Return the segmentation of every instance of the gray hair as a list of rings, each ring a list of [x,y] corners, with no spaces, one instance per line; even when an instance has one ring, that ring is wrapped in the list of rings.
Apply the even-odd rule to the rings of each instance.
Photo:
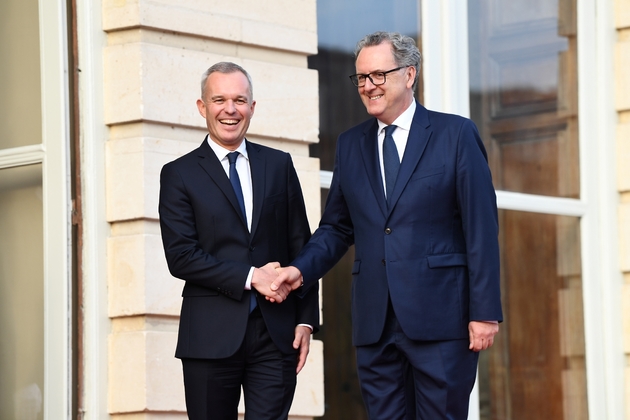
[[[253,101],[253,85],[251,77],[245,69],[238,65],[232,62],[220,62],[213,65],[204,72],[201,79],[201,96],[203,100],[205,91],[205,87],[207,79],[212,73],[217,72],[224,74],[228,74],[236,72],[240,72],[245,75],[248,81],[249,87],[249,91],[250,101]]]
[[[364,47],[375,46],[379,45],[385,42],[390,42],[392,53],[397,66],[406,67],[415,67],[416,73],[412,88],[415,92],[418,82],[421,60],[421,55],[414,39],[408,36],[395,32],[386,32],[380,31],[367,35],[357,43],[354,54],[356,59],[361,51]]]

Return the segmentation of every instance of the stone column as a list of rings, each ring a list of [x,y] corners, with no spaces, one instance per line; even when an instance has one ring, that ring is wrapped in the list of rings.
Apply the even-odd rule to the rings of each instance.
[[[318,225],[320,211],[319,160],[309,158],[308,144],[318,141],[318,84],[316,71],[307,69],[307,56],[317,53],[316,0],[241,0],[233,2],[218,0],[103,0],[103,29],[108,34],[104,57],[105,120],[109,128],[106,152],[107,218],[112,227],[108,243],[108,311],[113,324],[109,339],[109,412],[112,419],[186,419],[180,363],[174,356],[182,282],[169,275],[161,246],[157,207],[160,169],[166,163],[197,147],[206,135],[205,120],[199,116],[195,103],[200,94],[200,74],[217,61],[233,61],[243,66],[252,75],[257,106],[247,139],[291,152],[300,177],[312,228]],[[293,419],[305,419],[323,415],[323,351],[321,342],[313,341],[306,368],[298,377],[298,388],[291,413]]]

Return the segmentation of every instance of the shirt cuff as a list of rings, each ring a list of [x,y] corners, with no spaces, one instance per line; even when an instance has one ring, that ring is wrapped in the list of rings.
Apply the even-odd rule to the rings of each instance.
[[[298,324],[298,326],[304,326],[310,329],[312,334],[313,331],[313,327],[311,325],[307,324]]]
[[[255,267],[252,266],[248,274],[248,277],[247,277],[244,289],[247,290],[251,290],[251,285],[254,271]]]

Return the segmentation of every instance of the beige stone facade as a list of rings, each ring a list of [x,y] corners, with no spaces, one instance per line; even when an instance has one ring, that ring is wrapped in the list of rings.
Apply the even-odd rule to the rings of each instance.
[[[252,75],[257,104],[248,139],[291,152],[303,187],[311,228],[316,228],[320,215],[320,160],[309,157],[309,145],[318,141],[320,126],[318,73],[308,68],[307,58],[318,53],[317,8],[324,0],[0,0],[0,15],[6,35],[0,42],[0,114],[5,117],[0,137],[0,193],[21,188],[19,177],[7,174],[30,167],[37,172],[33,195],[12,217],[37,215],[44,225],[28,248],[15,240],[30,236],[25,228],[9,232],[6,214],[0,213],[3,259],[15,258],[16,275],[0,263],[0,288],[5,304],[0,304],[0,320],[4,349],[13,346],[11,354],[0,350],[0,380],[4,398],[0,403],[0,418],[26,418],[16,410],[6,408],[23,389],[40,389],[38,409],[44,419],[162,420],[186,418],[181,367],[174,355],[183,282],[170,276],[163,255],[157,211],[160,169],[164,164],[199,146],[207,129],[196,108],[202,71],[217,61],[230,60],[243,65]],[[571,60],[577,70],[562,97],[565,102],[578,103],[579,148],[562,149],[560,166],[577,166],[567,156],[579,153],[580,164],[571,177],[560,177],[562,194],[579,198],[543,197],[498,190],[499,205],[504,210],[569,216],[557,224],[564,254],[554,268],[569,280],[559,295],[560,350],[564,359],[565,419],[630,419],[630,0],[561,0],[558,7],[575,6],[577,57],[561,58],[564,67]],[[466,115],[470,104],[466,82],[470,76],[466,28],[469,0],[421,0],[425,105]],[[291,413],[292,420],[314,419],[324,413],[323,343],[314,339],[306,368],[298,377],[298,388]],[[35,344],[21,345],[9,331],[39,332]],[[9,374],[11,365],[20,366],[22,376],[36,368],[38,377],[21,383]],[[550,2],[519,2],[523,10],[557,7]],[[329,419],[345,403],[328,400]],[[31,249],[42,248],[41,261],[34,261]],[[20,128],[12,132],[6,129],[9,120]],[[17,299],[41,294],[41,301]],[[29,264],[39,273],[21,273]],[[342,324],[330,314],[325,323]],[[471,420],[489,418],[473,411]],[[508,319],[502,333],[510,332]]]
[[[617,42],[615,48],[615,104],[618,115],[617,138],[617,151],[618,187],[620,196],[619,209],[619,238],[620,242],[619,259],[624,278],[624,290],[622,298],[623,304],[624,338],[623,342],[626,363],[624,400],[625,404],[625,418],[630,420],[630,70],[630,18],[630,0],[615,0],[615,21],[617,36]]]
[[[102,23],[107,38],[103,53],[104,121],[108,127],[106,147],[106,216],[111,228],[107,241],[108,315],[111,320],[108,348],[107,410],[113,420],[186,419],[180,363],[173,356],[175,344],[182,282],[169,276],[162,252],[157,212],[158,176],[163,164],[197,147],[205,134],[205,124],[195,108],[201,72],[217,61],[230,60],[242,65],[252,74],[257,105],[248,139],[291,152],[302,183],[312,229],[317,226],[320,212],[319,164],[317,159],[309,158],[308,144],[318,141],[318,89],[316,72],[307,68],[307,55],[317,54],[317,23],[316,0],[179,1],[175,0],[103,0]],[[623,350],[626,361],[625,418],[630,420],[630,163],[630,19],[630,0],[615,0],[615,105],[618,116],[617,137],[619,260],[625,284],[622,299],[624,329]],[[324,409],[322,343],[314,341],[305,371],[300,374],[298,389],[291,414],[295,420],[321,416]]]
[[[106,145],[106,214],[112,230],[107,241],[108,315],[111,320],[108,349],[108,411],[113,419],[186,418],[180,363],[174,356],[182,282],[169,275],[163,255],[157,213],[160,168],[166,163],[197,147],[206,135],[205,121],[198,114],[195,103],[200,94],[200,78],[203,71],[217,61],[235,61],[252,74],[257,105],[247,139],[288,151],[292,154],[302,185],[312,228],[316,227],[320,212],[319,162],[309,157],[308,144],[318,140],[318,95],[317,72],[307,69],[307,56],[317,52],[316,0],[237,1],[103,0],[103,28],[106,34],[104,53],[104,118],[109,130]],[[323,377],[322,342],[313,341],[306,369],[298,376],[298,389],[291,412],[292,418],[306,419],[323,414]]]

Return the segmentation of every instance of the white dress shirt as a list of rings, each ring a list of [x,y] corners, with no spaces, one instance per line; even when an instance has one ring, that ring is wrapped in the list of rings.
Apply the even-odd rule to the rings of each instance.
[[[415,98],[411,103],[411,105],[391,124],[397,126],[396,130],[393,132],[392,136],[398,152],[399,160],[402,161],[408,138],[413,118],[416,108]],[[384,191],[386,191],[385,182],[385,177],[383,159],[383,145],[385,134],[384,128],[388,125],[378,120],[378,149],[382,179],[383,183]]]
[[[243,141],[235,151],[239,152],[239,155],[236,161],[236,169],[239,176],[245,207],[246,216],[248,228],[251,232],[253,200],[251,172],[245,141]],[[227,155],[232,151],[224,148],[213,141],[208,137],[208,143],[221,163],[229,179],[229,163]]]
[[[246,146],[245,140],[244,140],[235,151],[239,152],[236,162],[236,169],[238,173],[244,200],[248,230],[251,232],[253,202],[253,195],[251,171]],[[207,141],[221,163],[229,179],[229,161],[227,155],[232,151],[224,148],[213,141],[207,136]],[[245,290],[251,290],[251,284],[255,267],[251,266],[245,285]],[[306,324],[299,324],[297,325],[307,327],[313,332],[313,326]]]
[[[245,141],[243,141],[235,151],[239,152],[236,162],[236,168],[239,178],[243,195],[248,230],[251,232],[253,202],[253,198],[251,172]],[[229,179],[229,161],[227,156],[231,151],[212,141],[208,135],[207,141],[221,163],[226,174]],[[251,283],[255,267],[251,267],[245,285],[245,290],[251,290]]]

